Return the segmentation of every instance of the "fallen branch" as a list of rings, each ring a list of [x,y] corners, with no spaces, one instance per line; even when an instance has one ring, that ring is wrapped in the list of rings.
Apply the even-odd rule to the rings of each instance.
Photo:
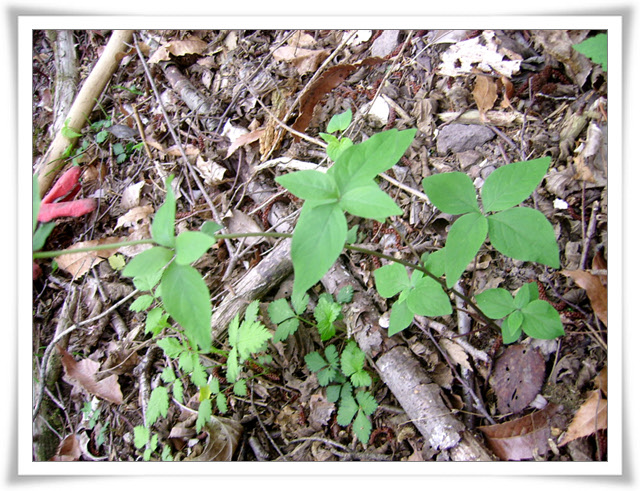
[[[111,77],[119,65],[120,59],[117,55],[126,49],[132,37],[133,30],[114,30],[105,50],[92,71],[85,81],[72,106],[66,119],[69,127],[79,132],[87,122],[97,100]],[[46,194],[58,173],[63,166],[60,161],[63,157],[68,147],[75,145],[78,137],[68,138],[59,131],[39,164],[37,170],[41,197]]]

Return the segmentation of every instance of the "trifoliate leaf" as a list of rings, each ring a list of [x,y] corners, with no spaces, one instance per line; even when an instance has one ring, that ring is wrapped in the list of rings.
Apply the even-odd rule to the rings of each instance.
[[[157,420],[159,416],[165,417],[167,416],[169,400],[168,399],[168,392],[165,386],[157,386],[152,392],[150,396],[146,414],[147,424],[150,425],[154,424]]]

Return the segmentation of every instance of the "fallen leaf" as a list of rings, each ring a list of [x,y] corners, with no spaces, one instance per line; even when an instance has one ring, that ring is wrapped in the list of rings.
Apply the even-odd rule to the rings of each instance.
[[[284,61],[296,67],[298,74],[303,75],[310,72],[316,71],[319,66],[330,54],[330,50],[326,49],[322,50],[311,50],[294,46],[282,46],[273,51],[273,56],[276,61]]]
[[[232,210],[230,213],[230,217],[226,225],[229,232],[230,233],[263,232],[262,228],[248,215],[238,210]],[[248,246],[254,245],[264,239],[260,237],[247,237],[244,243]]]
[[[129,210],[127,213],[118,218],[116,225],[114,229],[115,230],[123,226],[126,227],[130,227],[139,222],[148,218],[154,211],[153,205],[145,205],[143,206],[138,206]]]
[[[191,456],[185,459],[185,461],[207,462],[214,462],[231,461],[236,449],[237,449],[243,429],[243,426],[238,422],[232,419],[212,416],[209,421],[205,423],[203,430],[206,434],[206,437],[202,453],[196,456]]]
[[[440,340],[440,345],[444,348],[448,355],[455,363],[459,365],[463,368],[467,370],[471,371],[471,366],[468,360],[468,356],[465,350],[457,343],[445,338]]]
[[[199,173],[204,180],[206,184],[214,186],[223,182],[224,176],[226,169],[217,163],[211,160],[206,160],[199,154],[196,159],[196,167]]]
[[[508,347],[496,362],[494,372],[490,379],[490,383],[496,393],[498,410],[501,414],[518,413],[525,409],[535,398],[543,384],[545,373],[545,364],[543,356],[535,349],[520,345],[513,345]]]
[[[231,144],[228,150],[225,158],[229,158],[237,149],[243,146],[254,142],[260,139],[264,133],[264,128],[260,128],[245,134],[241,135],[234,140]]]
[[[63,462],[78,461],[81,455],[81,450],[77,439],[75,434],[71,434],[64,438],[59,445],[57,450],[54,456],[49,461],[59,461]]]
[[[76,279],[82,276],[93,267],[118,251],[118,248],[109,249],[94,251],[65,254],[57,257],[56,262],[59,268],[69,273]],[[72,245],[67,250],[79,249],[120,242],[125,239],[117,237],[107,237],[105,238],[81,242]]]
[[[198,38],[192,36],[184,40],[176,40],[165,44],[156,50],[147,63],[154,64],[163,61],[169,61],[172,55],[177,57],[189,54],[201,54],[207,47],[207,43]]]
[[[481,75],[477,75],[475,80],[475,84],[473,92],[473,96],[481,116],[481,119],[486,119],[486,112],[492,109],[497,99],[497,83],[490,77]]]
[[[303,133],[307,128],[312,118],[315,107],[325,94],[331,91],[342,83],[357,69],[363,66],[371,66],[386,62],[381,58],[367,58],[356,64],[348,64],[336,65],[327,69],[305,92],[301,98],[300,107],[300,112],[298,117],[291,128]],[[300,138],[294,135],[294,141],[299,142]]]
[[[530,459],[545,454],[549,449],[548,440],[551,436],[551,417],[558,411],[559,407],[551,403],[542,410],[517,419],[500,424],[488,426],[482,426],[478,428],[484,433],[488,446],[496,456],[503,460],[519,461]]]
[[[97,380],[96,375],[100,367],[99,363],[87,358],[78,362],[63,348],[57,345],[58,352],[61,357],[61,361],[64,368],[66,379],[69,383],[109,402],[116,404],[122,404],[123,398],[119,384],[117,375],[111,375],[101,380]]]
[[[599,389],[589,392],[587,399],[577,411],[566,433],[563,434],[559,442],[560,447],[578,438],[591,435],[597,431],[607,428],[607,400],[603,398]]]
[[[134,184],[129,185],[123,192],[120,201],[120,206],[123,211],[129,210],[140,205],[140,194],[145,182],[141,181]]]
[[[315,47],[317,43],[315,39],[309,34],[302,31],[297,31],[288,39],[287,43],[288,45],[303,48],[310,48]]]
[[[603,285],[598,276],[592,274],[586,271],[580,270],[563,270],[562,273],[566,276],[570,277],[579,287],[585,290],[590,301],[593,310],[603,324],[607,327],[608,307],[607,289]]]

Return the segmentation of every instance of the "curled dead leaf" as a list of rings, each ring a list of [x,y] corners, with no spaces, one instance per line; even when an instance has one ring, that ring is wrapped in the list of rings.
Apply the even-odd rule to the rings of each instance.
[[[578,438],[591,435],[597,431],[607,428],[607,401],[598,389],[590,392],[586,400],[578,410],[575,415],[567,431],[561,438],[559,442],[560,447]]]
[[[98,264],[118,251],[117,247],[113,249],[109,249],[94,251],[65,254],[57,257],[56,260],[58,267],[72,275],[75,279],[81,277],[94,266]],[[121,242],[124,239],[117,237],[108,237],[99,239],[81,242],[72,245],[66,250],[71,250]]]
[[[520,461],[534,458],[540,455],[544,455],[549,449],[548,441],[551,435],[551,419],[558,411],[560,407],[550,403],[544,409],[511,421],[495,425],[478,427],[486,437],[488,447],[502,460]]]
[[[494,105],[497,98],[497,85],[493,78],[482,75],[476,76],[473,92],[473,96],[481,116],[481,119],[485,119],[485,115]]]
[[[563,270],[562,273],[566,276],[570,277],[579,287],[585,290],[590,301],[593,310],[603,324],[607,327],[608,307],[607,289],[603,285],[598,276],[592,274],[586,271],[580,270]]]
[[[207,434],[203,450],[199,455],[187,457],[184,461],[211,462],[231,461],[239,442],[243,428],[241,424],[229,418],[215,417],[211,417],[209,421],[204,425],[204,430]]]
[[[57,345],[57,349],[61,359],[67,381],[71,384],[109,402],[116,404],[122,404],[123,400],[123,396],[118,381],[118,375],[111,375],[101,380],[96,379],[96,375],[100,367],[99,363],[87,358],[78,362],[63,348]]]
[[[81,454],[81,449],[77,438],[75,434],[70,434],[61,441],[55,454],[49,461],[58,461],[62,462],[79,461]]]
[[[281,46],[274,51],[273,54],[274,59],[278,61],[285,61],[296,67],[299,75],[303,75],[307,73],[316,71],[320,65],[330,54],[330,50],[326,49],[322,50],[313,50],[292,46]]]
[[[150,65],[163,61],[169,61],[172,55],[177,57],[189,54],[201,54],[207,47],[207,43],[198,38],[192,36],[184,40],[176,40],[165,44],[156,50],[149,60]]]

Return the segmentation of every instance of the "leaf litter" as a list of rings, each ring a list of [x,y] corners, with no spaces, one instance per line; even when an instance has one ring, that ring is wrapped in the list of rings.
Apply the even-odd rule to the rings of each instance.
[[[95,145],[88,150],[86,172],[80,184],[84,195],[102,200],[95,220],[59,218],[45,249],[66,248],[128,239],[150,238],[149,223],[163,199],[162,183],[166,174],[180,172],[176,163],[183,153],[168,134],[168,123],[179,128],[183,149],[228,225],[239,231],[261,230],[264,210],[276,205],[289,214],[299,205],[286,200],[272,202],[268,193],[253,204],[248,190],[258,182],[274,188],[273,177],[290,165],[315,169],[320,161],[310,144],[283,130],[271,115],[314,138],[333,115],[351,108],[359,139],[383,128],[419,127],[422,134],[393,172],[415,184],[431,173],[465,170],[479,185],[491,169],[523,158],[521,154],[550,152],[555,163],[537,198],[538,207],[555,220],[562,251],[573,254],[562,275],[548,276],[545,271],[510,262],[508,273],[502,275],[488,250],[473,275],[477,288],[500,285],[514,291],[532,279],[542,280],[554,307],[567,300],[562,314],[568,334],[560,345],[503,347],[493,335],[475,328],[463,344],[439,340],[451,364],[416,330],[412,343],[451,409],[478,414],[461,396],[460,373],[471,373],[486,405],[487,417],[472,417],[497,457],[506,460],[571,460],[567,448],[580,441],[592,450],[606,426],[606,377],[586,367],[606,367],[606,351],[591,338],[599,320],[606,326],[606,261],[592,263],[593,271],[580,268],[581,256],[606,258],[606,80],[597,65],[567,47],[588,35],[580,31],[357,31],[250,31],[139,32],[144,42],[161,41],[144,51],[154,67],[154,79],[167,89],[162,96],[172,121],[165,121],[154,98],[139,98],[125,90],[106,89],[115,113],[136,103],[152,158],[139,151],[126,165],[117,165],[107,149]],[[217,413],[199,437],[188,411],[169,413],[166,427],[159,430],[182,455],[201,460],[274,460],[280,458],[259,423],[299,443],[276,442],[291,460],[343,460],[336,447],[311,438],[351,446],[348,432],[335,423],[337,410],[301,361],[320,341],[307,334],[277,344],[271,367],[275,381],[256,372],[252,403],[230,395],[232,424]],[[133,336],[107,340],[109,329],[96,330],[90,345],[83,346],[84,332],[63,355],[66,380],[80,393],[97,395],[117,413],[123,411],[117,400],[140,401],[136,385],[147,348],[142,318],[121,306],[116,311]],[[374,432],[368,447],[351,447],[351,456],[393,455],[396,460],[425,461],[437,457],[410,423],[391,412],[402,409],[383,385],[376,394],[384,408],[374,414]],[[59,256],[57,271],[42,261],[40,282],[51,276],[61,288],[89,279],[101,281],[104,306],[115,303],[108,292],[122,279],[102,260],[117,251],[108,250],[94,255]],[[253,241],[223,285],[219,280],[233,252],[220,243],[202,263],[210,268],[209,287],[216,302],[245,272],[265,259],[270,241]],[[427,207],[399,191],[396,198],[405,211],[410,209],[411,225],[397,223],[408,239],[429,249],[443,243],[450,216],[431,217]],[[211,216],[189,172],[177,190],[181,228],[195,231]],[[195,119],[177,87],[167,85],[161,67],[170,60],[207,102],[214,125]],[[59,310],[61,293],[47,288],[35,301],[34,328],[43,347],[51,338],[49,319]],[[120,86],[138,89],[139,60],[134,55],[119,71]],[[60,459],[89,458],[84,449],[79,457],[70,427],[56,455]],[[367,258],[354,256],[351,266],[366,285],[373,286]],[[134,461],[133,446],[120,439],[112,454]],[[384,105],[384,119],[359,119],[363,108]],[[452,125],[464,125],[482,138],[446,135]],[[55,93],[49,81],[35,75],[34,94]],[[79,31],[90,56],[101,39]],[[588,244],[584,236],[596,201],[600,205]],[[50,72],[44,51],[35,59],[44,73]],[[549,77],[540,56],[565,79]],[[34,100],[34,115],[45,121],[43,105]],[[118,251],[131,257],[148,247],[140,246]],[[385,247],[394,247],[395,235],[384,231]],[[97,448],[95,431],[81,446]],[[69,353],[83,352],[88,357],[77,362]],[[351,35],[346,52],[334,52]],[[399,64],[393,58],[408,39]],[[580,402],[563,394],[578,390]],[[319,73],[320,66],[335,54],[339,55]],[[455,317],[445,320],[447,329],[455,328]],[[475,357],[473,349],[483,353],[489,364]],[[405,251],[393,248],[393,253],[410,260]],[[359,232],[376,238],[376,232],[363,228]],[[489,418],[500,418],[501,424],[487,425]],[[554,200],[561,200],[567,207],[554,208]],[[113,121],[134,128],[133,121]],[[243,131],[225,134],[232,126]],[[547,440],[563,443],[554,449]],[[140,416],[127,413],[135,424]],[[47,50],[44,43],[33,50]],[[69,405],[67,413],[80,410]],[[437,141],[440,152],[431,151]]]

